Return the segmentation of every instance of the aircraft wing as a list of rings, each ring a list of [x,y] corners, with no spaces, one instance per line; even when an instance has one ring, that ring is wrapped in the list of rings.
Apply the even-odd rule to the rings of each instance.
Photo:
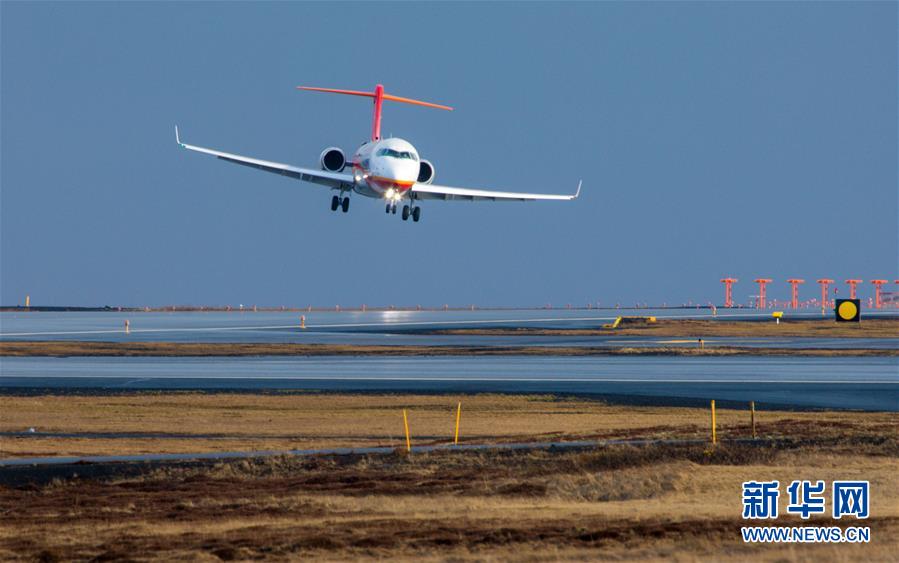
[[[226,161],[293,178],[334,188],[338,188],[342,186],[347,189],[351,188],[354,183],[352,175],[304,168],[268,161],[248,157],[187,144],[181,141],[177,126],[175,130],[177,143],[184,149],[211,155]]]
[[[580,180],[576,192],[572,195],[541,194],[496,191],[481,189],[461,188],[419,183],[414,184],[410,190],[414,198],[423,200],[428,199],[474,201],[523,201],[546,200],[574,200],[579,196],[581,185]]]

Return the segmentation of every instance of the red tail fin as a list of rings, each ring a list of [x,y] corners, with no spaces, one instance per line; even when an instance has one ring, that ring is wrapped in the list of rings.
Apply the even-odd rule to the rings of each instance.
[[[377,84],[374,92],[369,92],[349,90],[299,86],[298,89],[312,91],[368,97],[374,98],[374,109],[372,131],[372,140],[380,140],[381,109],[383,100],[387,100],[452,111],[451,107],[413,99],[401,97],[385,93],[382,84]]]

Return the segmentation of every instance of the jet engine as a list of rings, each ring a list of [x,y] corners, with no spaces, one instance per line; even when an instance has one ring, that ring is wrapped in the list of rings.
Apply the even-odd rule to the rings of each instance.
[[[430,184],[433,182],[435,175],[435,169],[432,163],[426,160],[422,159],[420,162],[419,172],[417,180],[418,183],[426,184]]]
[[[320,154],[320,164],[322,169],[331,172],[341,172],[346,165],[346,158],[344,153],[341,149],[334,147],[328,147]]]

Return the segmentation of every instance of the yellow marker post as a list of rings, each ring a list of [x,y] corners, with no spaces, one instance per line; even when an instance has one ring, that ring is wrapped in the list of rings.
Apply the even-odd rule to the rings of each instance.
[[[772,315],[776,320],[776,324],[780,324],[780,319],[782,318],[784,313],[781,311],[776,311],[772,313]]]
[[[25,308],[30,308],[30,295],[26,295],[25,300]]]
[[[411,440],[406,409],[403,409],[403,416],[405,432],[407,451],[411,453]]]
[[[756,437],[756,433],[755,410],[755,405],[754,401],[750,401],[751,424],[752,438],[755,439]]]
[[[716,417],[715,400],[711,400],[711,440],[713,445],[717,445],[716,426]]]
[[[458,445],[459,433],[461,413],[461,401],[458,404],[456,416],[456,420],[454,438],[454,445]]]
[[[301,329],[305,329],[306,327],[305,321],[306,321],[305,315],[301,315],[300,320],[300,327]]]

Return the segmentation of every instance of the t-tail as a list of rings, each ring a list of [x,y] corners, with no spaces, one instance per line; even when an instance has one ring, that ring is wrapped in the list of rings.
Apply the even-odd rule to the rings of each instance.
[[[377,84],[375,88],[374,92],[369,92],[326,88],[297,86],[297,88],[302,90],[341,94],[368,97],[373,98],[374,106],[372,130],[372,141],[376,141],[381,138],[380,129],[381,124],[382,104],[383,100],[387,100],[434,108],[452,111],[451,107],[393,95],[384,92],[384,88],[381,84]]]

